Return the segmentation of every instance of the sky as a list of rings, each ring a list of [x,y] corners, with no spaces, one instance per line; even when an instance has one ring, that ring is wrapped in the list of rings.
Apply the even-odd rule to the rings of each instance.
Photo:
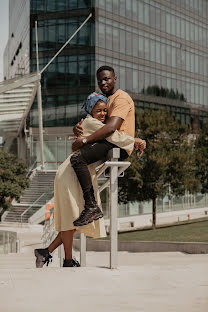
[[[9,11],[8,13],[9,7],[9,0],[0,0],[0,81],[4,80],[3,79],[3,56],[4,50],[6,46],[8,38],[8,33]]]

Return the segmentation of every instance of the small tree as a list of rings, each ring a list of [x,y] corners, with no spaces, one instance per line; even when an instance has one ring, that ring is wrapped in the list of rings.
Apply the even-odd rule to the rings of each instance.
[[[26,166],[22,160],[21,159],[17,159],[15,155],[8,153],[4,152],[0,150],[0,207],[4,209],[3,210],[1,214],[2,215],[4,211],[8,209],[12,200],[13,199],[14,199],[18,200],[20,197],[23,191],[28,185],[29,180],[26,176]]]
[[[137,157],[134,153],[131,158],[132,165],[127,172],[126,177],[122,182],[121,178],[121,200],[137,200],[141,201],[146,200],[152,200],[152,224],[153,230],[156,226],[156,199],[164,196],[170,186],[173,195],[184,195],[186,188],[193,192],[198,190],[199,184],[194,172],[194,159],[191,146],[188,144],[187,137],[188,129],[172,117],[168,112],[160,111],[155,112],[145,111],[145,112],[137,114],[137,136],[138,136],[146,140],[147,147],[141,160],[138,161]],[[129,193],[125,198],[124,194],[126,188]]]
[[[204,193],[208,193],[208,121],[207,119],[203,126],[203,129],[200,131],[195,143],[196,166],[197,177],[200,179],[201,187],[201,192]]]

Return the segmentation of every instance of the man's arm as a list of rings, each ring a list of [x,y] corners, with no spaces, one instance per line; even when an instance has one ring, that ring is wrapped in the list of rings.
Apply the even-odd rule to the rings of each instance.
[[[109,136],[113,133],[118,129],[119,129],[123,120],[123,119],[119,117],[114,116],[109,118],[108,119],[106,125],[105,125],[100,129],[96,131],[92,134],[90,136],[86,137],[87,141],[87,143],[90,143],[105,139],[105,138]],[[83,138],[77,138],[77,140],[72,144],[72,148],[74,152],[75,151],[83,146],[82,139]]]

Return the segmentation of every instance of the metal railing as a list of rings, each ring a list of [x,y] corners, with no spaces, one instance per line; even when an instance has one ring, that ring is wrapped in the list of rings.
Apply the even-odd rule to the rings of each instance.
[[[5,231],[0,230],[0,254],[3,254],[14,253],[18,252],[17,236],[17,232]]]
[[[43,199],[46,204],[53,196],[53,191],[51,191],[51,187],[49,187],[46,191],[39,196],[26,210],[21,214],[20,219],[21,225],[23,222],[23,218],[26,214],[30,214],[29,216],[36,212],[39,209],[44,205],[43,203]],[[45,195],[45,200],[44,198]]]
[[[120,148],[114,148],[109,152],[108,156],[110,159],[97,168],[97,172],[96,174],[98,178],[106,169],[110,167],[110,176],[108,180],[101,186],[100,185],[99,191],[101,192],[102,190],[110,185],[110,268],[112,269],[117,268],[118,262],[118,179],[119,175],[125,171],[129,167],[131,163],[126,161],[119,161],[120,155]],[[80,236],[81,243],[80,252],[80,258],[81,266],[86,266],[86,238],[83,232]]]

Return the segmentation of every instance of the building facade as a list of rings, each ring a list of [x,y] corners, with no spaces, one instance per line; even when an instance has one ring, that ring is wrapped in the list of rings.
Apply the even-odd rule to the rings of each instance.
[[[83,115],[81,108],[83,100],[88,94],[97,88],[95,74],[97,67],[104,65],[114,66],[118,79],[118,86],[129,93],[133,98],[138,109],[150,109],[155,110],[166,107],[182,122],[194,127],[202,125],[203,121],[208,115],[208,0],[97,0],[93,1],[81,0],[24,0],[18,1],[10,0],[9,40],[5,52],[5,80],[25,73],[36,71],[35,30],[35,21],[38,20],[39,57],[40,69],[44,67],[90,13],[94,8],[95,18],[91,18],[70,43],[49,66],[42,77],[43,119],[46,161],[57,162],[63,161],[69,153],[71,144],[67,139],[68,134],[72,134],[72,127]],[[37,104],[35,100],[27,120],[27,145],[30,151],[30,162],[35,160],[39,161],[38,124]]]

